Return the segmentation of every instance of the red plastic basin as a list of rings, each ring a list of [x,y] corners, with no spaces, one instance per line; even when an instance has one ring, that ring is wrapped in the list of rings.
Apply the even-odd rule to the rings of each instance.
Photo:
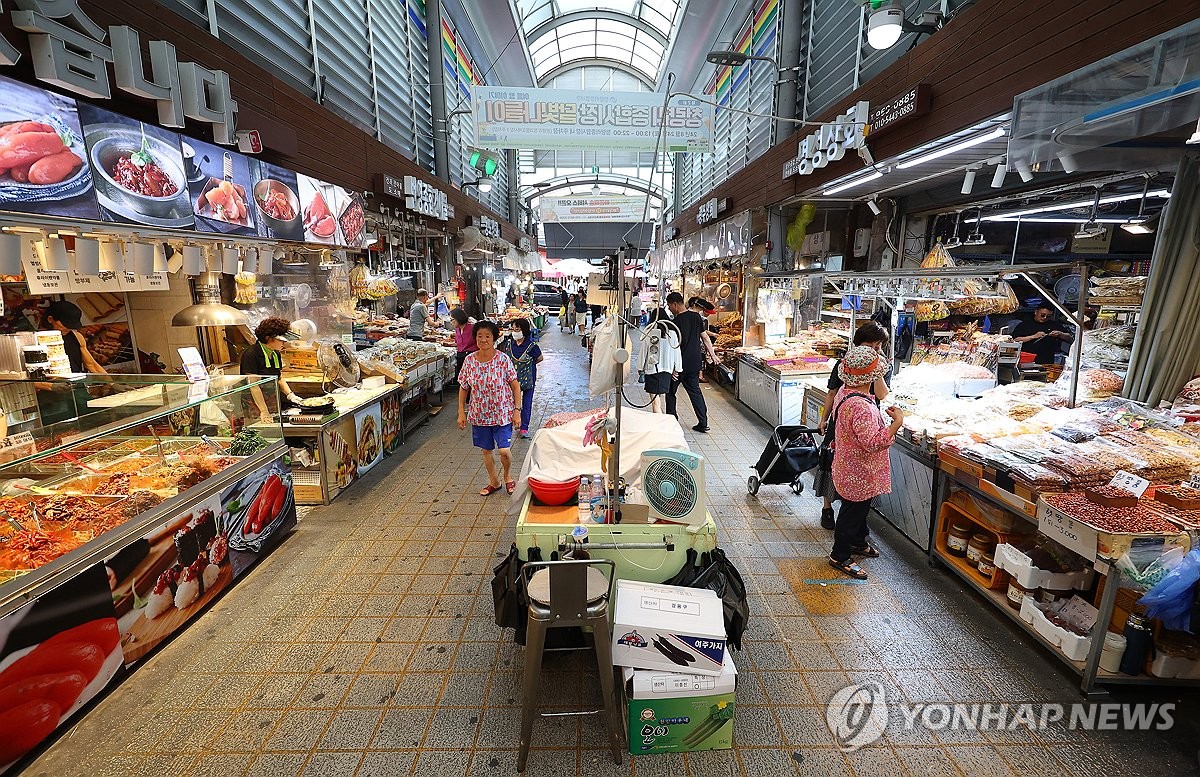
[[[532,477],[528,478],[528,483],[535,498],[540,502],[546,505],[555,506],[565,504],[577,495],[581,477],[577,476],[569,480],[560,482],[540,480]]]

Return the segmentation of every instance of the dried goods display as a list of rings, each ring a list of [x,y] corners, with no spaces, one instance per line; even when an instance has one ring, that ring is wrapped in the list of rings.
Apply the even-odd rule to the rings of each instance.
[[[1082,493],[1061,493],[1042,496],[1045,502],[1069,517],[1102,531],[1114,533],[1144,533],[1175,534],[1179,533],[1179,528],[1141,502],[1133,508],[1108,507],[1098,504],[1086,498]]]

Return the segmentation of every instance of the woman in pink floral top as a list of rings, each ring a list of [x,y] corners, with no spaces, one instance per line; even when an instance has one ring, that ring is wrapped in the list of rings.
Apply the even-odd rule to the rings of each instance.
[[[463,430],[470,422],[474,445],[482,450],[483,461],[489,477],[489,485],[479,493],[486,497],[502,488],[498,475],[493,451],[498,450],[503,473],[503,485],[510,495],[515,491],[515,483],[511,478],[511,446],[514,424],[520,424],[521,391],[515,368],[507,354],[495,351],[495,343],[499,336],[499,328],[494,322],[485,320],[475,324],[474,328],[477,351],[467,356],[459,376],[458,427]]]
[[[839,374],[844,384],[835,401],[834,421],[835,435],[832,477],[835,488],[842,501],[835,525],[833,548],[828,562],[831,566],[856,579],[866,579],[867,573],[852,560],[853,556],[873,558],[880,554],[868,542],[867,518],[873,498],[890,491],[889,447],[903,422],[903,412],[892,406],[886,411],[892,423],[886,424],[870,391],[872,384],[887,372],[887,362],[872,346],[860,345],[849,350],[839,366]]]

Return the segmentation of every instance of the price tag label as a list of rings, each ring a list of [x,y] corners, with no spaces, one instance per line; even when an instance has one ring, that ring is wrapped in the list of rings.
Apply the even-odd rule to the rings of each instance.
[[[1125,471],[1118,471],[1111,481],[1109,485],[1133,493],[1139,498],[1143,495],[1150,483],[1145,479]]]
[[[1090,631],[1095,624],[1098,614],[1097,608],[1076,595],[1071,597],[1063,606],[1059,612],[1066,619]]]
[[[183,347],[177,349],[185,375],[191,383],[207,382],[210,377],[199,351],[194,347]]]
[[[1096,558],[1098,535],[1096,530],[1065,515],[1042,506],[1039,510],[1038,517],[1039,531],[1064,546],[1090,561]]]
[[[28,432],[23,432],[5,437],[0,440],[0,449],[5,449],[20,446],[33,444],[34,440],[32,434]]]

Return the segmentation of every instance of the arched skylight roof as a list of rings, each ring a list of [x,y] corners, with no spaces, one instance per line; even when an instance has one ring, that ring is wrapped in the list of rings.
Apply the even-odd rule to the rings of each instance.
[[[680,13],[681,0],[516,0],[536,77],[540,84],[548,76],[576,64],[599,63],[612,64],[639,74],[652,86],[657,83]]]

